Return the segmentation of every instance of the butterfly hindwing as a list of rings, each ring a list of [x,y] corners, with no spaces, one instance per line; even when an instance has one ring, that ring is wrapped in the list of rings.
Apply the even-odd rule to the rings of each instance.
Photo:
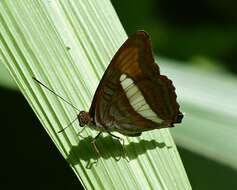
[[[96,91],[90,110],[90,114],[94,118],[95,122],[109,131],[117,131],[123,134],[133,136],[147,130],[151,130],[157,128],[171,127],[173,123],[178,122],[179,110],[179,106],[176,99],[175,89],[171,81],[166,77],[160,74],[158,65],[154,63],[149,37],[145,32],[140,31],[128,38],[113,58],[104,75]]]

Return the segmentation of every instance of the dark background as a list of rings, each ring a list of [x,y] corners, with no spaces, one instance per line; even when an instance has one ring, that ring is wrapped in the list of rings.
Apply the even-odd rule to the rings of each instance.
[[[231,72],[237,73],[237,65],[236,61],[237,49],[237,2],[232,0],[219,1],[205,0],[194,1],[184,0],[177,1],[173,0],[142,0],[138,1],[134,0],[124,1],[111,0],[128,35],[133,33],[137,30],[145,30],[150,34],[155,52],[159,56],[163,56],[179,60],[186,61],[187,64],[203,64],[207,66],[214,63],[214,68],[218,66],[228,70]]]
[[[222,68],[233,73],[237,73],[236,57],[237,53],[237,15],[236,13],[237,1],[226,0],[224,1],[214,1],[208,0],[192,1],[184,0],[179,1],[169,0],[164,1],[158,0],[141,0],[117,1],[113,0],[112,2],[128,34],[133,34],[136,30],[143,29],[148,32],[151,36],[155,52],[159,56],[163,56],[183,61],[187,64],[200,64],[200,67],[209,68],[209,66]],[[16,187],[27,189],[80,189],[81,187],[75,175],[66,162],[58,152],[25,100],[19,92],[4,89],[0,87],[0,93],[1,107],[0,112],[2,120],[1,135],[2,144],[1,178],[3,182],[1,183],[2,189],[15,189]],[[204,190],[215,189],[232,189],[237,186],[237,171],[220,164],[184,149],[178,147],[193,189],[200,189]],[[10,139],[8,133],[15,136]]]

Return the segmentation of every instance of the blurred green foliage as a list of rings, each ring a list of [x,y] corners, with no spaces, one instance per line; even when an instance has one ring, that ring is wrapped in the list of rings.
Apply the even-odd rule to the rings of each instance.
[[[128,34],[130,34],[137,30],[142,29],[148,32],[151,36],[154,48],[157,55],[186,61],[186,63],[202,63],[199,59],[196,62],[196,58],[200,58],[205,59],[204,66],[207,61],[211,64],[213,63],[220,66],[225,67],[231,71],[237,73],[236,54],[237,56],[237,14],[236,9],[237,5],[237,1],[233,1],[229,0],[225,1],[213,1],[209,0],[193,1],[184,0],[182,1],[168,0],[164,1],[160,0],[142,0],[138,1],[134,0],[126,1],[120,1],[112,0],[112,2],[120,18],[120,19]]]

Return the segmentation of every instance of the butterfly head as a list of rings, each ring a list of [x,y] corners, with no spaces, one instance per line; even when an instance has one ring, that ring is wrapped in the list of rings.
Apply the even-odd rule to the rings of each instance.
[[[90,112],[81,111],[80,112],[77,117],[78,117],[80,127],[84,127],[84,125],[87,125],[92,123],[92,118],[89,113]]]

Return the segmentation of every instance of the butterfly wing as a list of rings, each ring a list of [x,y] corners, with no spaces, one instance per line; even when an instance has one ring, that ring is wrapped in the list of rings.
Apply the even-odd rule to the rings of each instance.
[[[97,89],[89,112],[94,119],[95,125],[101,126],[108,131],[116,131],[129,136],[135,136],[144,131],[159,128],[171,127],[175,123],[180,123],[183,115],[179,110],[179,106],[176,99],[175,89],[171,81],[166,76],[160,75],[159,67],[155,63],[153,57],[149,37],[144,31],[139,31],[128,38],[115,55],[102,78],[100,83]]]

